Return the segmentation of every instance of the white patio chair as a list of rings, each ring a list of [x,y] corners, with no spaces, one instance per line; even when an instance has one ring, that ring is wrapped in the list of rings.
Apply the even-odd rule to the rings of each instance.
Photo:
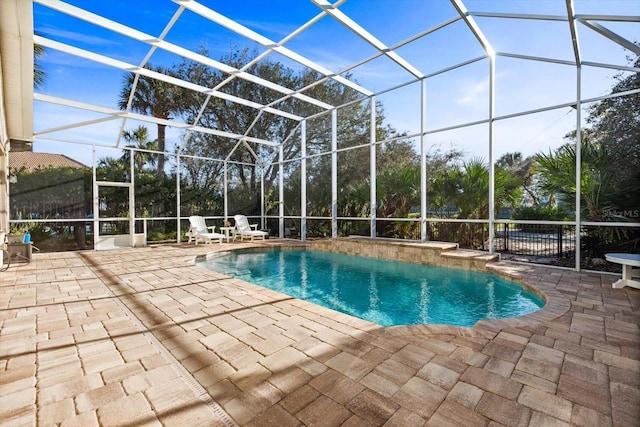
[[[223,240],[226,236],[223,234],[214,232],[215,226],[207,227],[205,219],[201,216],[189,216],[190,228],[187,234],[189,235],[189,241],[194,238],[196,246],[200,240],[200,242],[209,243],[213,241],[218,240],[221,245]],[[210,227],[212,230],[208,231]]]
[[[252,242],[256,238],[266,239],[268,233],[264,231],[257,230],[257,224],[251,226],[248,222],[248,218],[244,215],[235,215],[234,217],[236,229],[236,236],[239,236],[242,241],[247,236]]]

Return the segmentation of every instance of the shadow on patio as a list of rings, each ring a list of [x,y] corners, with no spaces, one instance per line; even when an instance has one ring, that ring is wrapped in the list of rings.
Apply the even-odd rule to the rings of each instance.
[[[509,321],[483,322],[470,330],[443,326],[385,328],[194,266],[194,256],[240,246],[223,244],[204,247],[168,246],[106,252],[36,254],[31,264],[11,269],[0,276],[1,355],[0,418],[3,424],[48,425],[66,422],[84,425],[235,425],[483,425],[495,422],[506,425],[538,425],[552,422],[579,425],[632,425],[640,414],[640,291],[610,289],[615,276],[530,266],[504,265],[519,270],[528,283],[546,288],[561,303],[541,318],[527,316]]]

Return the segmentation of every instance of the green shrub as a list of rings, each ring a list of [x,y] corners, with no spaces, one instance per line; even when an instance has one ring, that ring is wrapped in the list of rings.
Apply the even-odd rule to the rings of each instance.
[[[147,238],[148,241],[161,241],[166,239],[165,234],[157,231],[153,231],[148,233]]]
[[[511,216],[511,219],[520,220],[560,221],[571,220],[571,216],[564,208],[555,206],[546,206],[542,207],[538,206],[523,206],[515,209]],[[519,224],[519,228],[525,232],[549,233],[557,230],[558,225],[525,224]]]
[[[51,229],[49,225],[44,223],[32,223],[21,223],[17,225],[12,223],[11,228],[11,234],[23,234],[29,231],[31,240],[32,241],[36,242],[44,240],[51,236]]]

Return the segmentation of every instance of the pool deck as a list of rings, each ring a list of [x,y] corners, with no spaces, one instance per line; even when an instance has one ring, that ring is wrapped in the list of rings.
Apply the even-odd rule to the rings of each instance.
[[[278,240],[265,242],[200,245],[167,245],[112,251],[33,254],[32,263],[13,265],[0,275],[0,426],[13,426],[383,426],[528,426],[634,426],[640,417],[640,289],[612,289],[611,285],[620,276],[500,262],[493,266],[503,274],[518,276],[547,293],[550,301],[540,312],[512,320],[484,321],[469,329],[445,326],[382,327],[194,266],[194,257],[232,248],[278,245]]]

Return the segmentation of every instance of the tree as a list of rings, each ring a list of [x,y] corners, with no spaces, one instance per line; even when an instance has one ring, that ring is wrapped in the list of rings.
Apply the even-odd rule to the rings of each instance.
[[[238,140],[210,134],[193,132],[188,135],[188,139],[179,154],[195,157],[183,157],[182,163],[184,167],[181,172],[192,185],[202,188],[212,186],[222,190],[224,162],[206,161],[200,159],[228,159],[229,184],[229,198],[241,206],[233,210],[257,210],[256,197],[259,186],[258,172],[253,165],[257,160],[254,156],[271,159],[277,154],[272,150],[251,142],[241,144],[235,149]],[[196,92],[184,91],[184,101],[180,110],[186,121],[201,126],[235,134],[242,134],[267,140],[282,141],[297,126],[297,122],[267,113],[263,113],[253,108],[216,97],[208,98]],[[223,85],[229,75],[193,61],[186,60],[172,68],[172,72],[178,77],[205,87],[218,88],[231,95],[265,105],[275,100],[273,91],[263,86],[235,78]],[[245,71],[257,76],[288,87],[293,87],[291,82],[292,72],[278,63],[264,61]],[[234,52],[220,60],[238,69],[242,68],[250,59],[248,50]],[[277,171],[272,168],[266,172],[266,181],[270,182],[275,179]],[[200,54],[207,55],[206,50],[201,50]]]
[[[455,210],[457,218],[487,219],[489,215],[489,169],[485,160],[479,157],[463,161],[459,153],[453,152],[446,156],[440,156],[440,163],[437,167],[428,192],[428,199],[438,216],[451,216],[448,211]],[[502,207],[514,207],[519,201],[521,197],[521,182],[518,176],[510,170],[496,164],[494,168],[494,206],[497,211]]]
[[[124,163],[121,158],[119,159],[111,157],[106,157],[98,160],[96,171],[96,180],[100,181],[121,182],[126,182],[130,180],[129,165]]]
[[[537,183],[534,166],[535,160],[534,156],[523,158],[521,152],[508,152],[501,156],[496,162],[496,167],[510,171],[521,183],[522,189],[530,199],[534,206],[540,206],[544,204]]]
[[[175,177],[163,175],[158,177],[155,170],[143,167],[135,170],[135,217],[148,216],[152,214],[157,217],[168,216],[177,216],[176,205],[177,199]],[[98,181],[125,182],[130,182],[130,157],[131,150],[125,148],[120,158],[106,157],[99,159],[96,169],[96,177]],[[101,205],[101,216],[119,217],[128,215],[130,206],[128,189],[124,187],[118,187],[102,186],[99,193],[109,202]],[[185,195],[183,203],[191,203],[190,196],[192,192],[190,187],[186,186],[183,189]],[[169,224],[170,231],[175,231],[175,222],[170,221],[164,224]],[[207,200],[206,194],[198,200]],[[139,162],[140,156],[135,156],[136,162]],[[156,226],[163,226],[161,222]],[[136,131],[142,129],[137,127]]]
[[[216,158],[201,158],[185,156],[181,158],[181,176],[187,185],[197,188],[210,188],[222,192],[223,182],[221,178],[224,166],[223,161],[217,161]],[[189,153],[206,153],[209,142],[207,139],[203,139],[201,134],[192,134],[189,145],[191,147]]]
[[[451,200],[450,195],[457,191],[455,184],[450,177],[458,167],[463,156],[463,152],[452,148],[444,152],[440,146],[434,146],[432,151],[427,154],[427,199],[428,207],[436,216],[443,217],[449,216],[448,211],[456,207],[450,204]]]
[[[32,170],[23,169],[10,171],[17,176],[17,182],[11,185],[11,213],[14,218],[18,216],[25,218],[54,218],[58,217],[71,218],[84,218],[91,210],[92,177],[90,168],[49,167]]]
[[[586,120],[590,127],[586,131],[593,143],[600,146],[609,159],[609,170],[608,174],[611,181],[609,190],[614,192],[609,199],[611,203],[618,211],[640,210],[640,92],[632,94],[605,99],[593,105]],[[614,77],[615,83],[610,91],[612,95],[628,91],[640,89],[640,72],[620,73]],[[640,55],[634,59],[630,59],[629,64],[636,68],[640,68]]]
[[[198,118],[198,125],[232,133],[278,142],[289,140],[283,145],[285,161],[300,156],[300,134],[298,121],[269,113],[218,98],[211,98],[204,109],[205,96],[190,91],[186,96],[182,111],[189,123]],[[336,106],[351,103],[339,110],[338,131],[340,148],[368,143],[370,113],[368,100],[357,102],[361,95],[333,80],[323,80],[323,76],[311,71],[296,72],[280,63],[263,60],[244,70],[251,74],[295,91],[320,80],[303,94]],[[264,174],[266,193],[276,183],[280,168],[272,161],[278,154],[273,148],[250,142],[241,143],[234,149],[239,141],[215,135],[192,133],[180,154],[184,154],[213,159],[228,158],[229,181],[245,199],[247,203],[237,202],[244,209],[257,209],[256,196],[261,178],[260,173]],[[221,87],[225,93],[265,105],[269,105],[282,98],[283,94],[261,85],[237,78],[227,81],[228,75],[191,61],[185,61],[174,67],[172,72],[181,78],[206,87]],[[307,122],[306,142],[308,155],[330,151],[331,129],[331,114],[323,114]],[[308,188],[310,196],[323,192],[328,188],[320,181],[330,178],[330,163],[327,156],[312,157],[308,162],[309,179]],[[320,107],[297,98],[289,98],[274,105],[276,108],[303,116],[309,116],[324,112]],[[368,168],[360,156],[353,153],[342,152],[340,156],[340,166],[359,176],[361,171]],[[246,49],[235,51],[219,60],[240,70],[257,54]],[[193,161],[194,165],[190,172],[210,176],[221,173],[222,163],[197,164]],[[300,173],[299,165],[284,172],[293,179]],[[327,204],[317,209],[324,210],[330,207],[330,192],[329,197],[315,198]],[[266,165],[262,172],[254,166],[257,161]],[[190,177],[192,183],[204,182],[195,175]],[[315,184],[323,185],[316,193]],[[380,115],[378,123],[384,119]]]
[[[156,159],[154,154],[150,152],[158,150],[157,141],[153,141],[149,140],[148,129],[144,126],[139,126],[138,128],[131,130],[127,130],[123,132],[123,137],[128,144],[127,147],[133,148],[134,150],[124,150],[121,160],[125,165],[129,164],[131,153],[134,151],[134,166],[137,171],[141,171],[145,165],[150,165],[152,168],[156,163]]]
[[[34,88],[41,88],[44,84],[46,80],[46,73],[43,68],[41,61],[46,52],[44,46],[34,43],[34,67],[33,82]]]
[[[591,107],[586,121],[590,126],[581,131],[581,178],[580,176],[582,219],[593,221],[624,220],[626,216],[619,213],[632,212],[632,217],[637,218],[640,198],[640,93],[614,97],[597,102]],[[571,208],[575,210],[576,178],[576,131],[566,135],[568,142],[556,150],[545,153],[539,153],[535,156],[537,172],[543,189]],[[640,73],[632,73],[623,78],[621,74],[615,77],[617,83],[613,86],[611,94],[640,89]],[[635,66],[640,68],[640,60],[636,59]]]
[[[455,183],[456,191],[451,193],[453,203],[460,209],[459,218],[473,218],[480,219],[489,217],[489,173],[488,166],[482,158],[473,158],[463,162],[461,167],[453,171],[450,177]],[[507,170],[496,166],[494,170],[494,205],[496,209],[505,206],[514,206],[520,196],[518,179]]]
[[[380,171],[377,181],[378,185],[378,207],[379,215],[383,217],[407,217],[412,208],[419,205],[420,199],[420,169],[416,165],[406,165],[391,166]]]
[[[615,191],[613,187],[613,179],[612,159],[603,146],[591,140],[589,133],[585,133],[582,138],[581,149],[581,175],[580,179],[582,216],[584,220],[599,221],[606,220],[605,212],[615,208],[611,197]],[[540,175],[541,188],[555,198],[563,205],[575,211],[576,177],[576,143],[570,142],[549,153],[540,153],[536,155],[537,170]]]
[[[188,122],[193,123],[198,119],[197,125],[235,134],[242,134],[249,130],[248,136],[275,141],[282,141],[291,133],[298,123],[292,120],[266,113],[262,113],[254,108],[219,98],[213,97],[209,100],[204,111],[200,112],[207,98],[203,94],[192,92],[186,92],[181,111]],[[224,159],[231,153],[229,160],[241,163],[253,164],[256,160],[247,146],[257,155],[265,155],[271,158],[276,154],[253,143],[243,144],[232,153],[237,140],[209,134],[192,133],[181,153],[201,157],[216,159]],[[219,87],[229,75],[188,59],[173,67],[172,73],[183,79],[205,87]],[[273,90],[235,77],[224,86],[223,91],[231,95],[265,105],[276,100]],[[286,68],[281,64],[268,61],[262,61],[246,70],[247,72],[286,87],[294,87],[292,70]],[[258,178],[254,167],[234,165],[232,171],[243,191],[253,191],[256,187]],[[252,59],[247,50],[240,50],[220,59],[220,61],[239,69]],[[278,171],[268,171],[268,176],[273,177]],[[200,54],[207,55],[206,50],[200,50]],[[218,169],[219,165],[212,164],[211,167]],[[203,165],[202,172],[208,174]]]
[[[435,213],[441,217],[453,217],[459,219],[489,219],[489,167],[484,159],[477,157],[462,161],[460,153],[453,152],[446,156],[440,156],[440,162],[437,166],[435,177],[431,180],[428,192],[428,199]],[[484,249],[487,238],[488,228],[484,224],[435,222],[430,224],[430,237],[438,240],[458,242],[462,247],[472,247]],[[495,164],[494,169],[494,206],[497,213],[501,207],[514,207],[520,200],[522,195],[520,179],[508,169]]]
[[[131,99],[131,110],[142,114],[146,114],[161,119],[171,119],[173,114],[179,111],[181,103],[180,96],[183,91],[180,88],[169,83],[144,76],[138,76],[134,73],[129,73],[124,76],[118,105],[120,109],[124,110],[128,109],[130,97]],[[158,150],[162,153],[166,152],[165,135],[166,125],[157,123],[157,144]],[[160,154],[158,158],[157,167],[157,176],[164,175],[164,155]],[[163,74],[170,74],[170,71],[160,66],[155,67],[148,63],[144,68]]]

